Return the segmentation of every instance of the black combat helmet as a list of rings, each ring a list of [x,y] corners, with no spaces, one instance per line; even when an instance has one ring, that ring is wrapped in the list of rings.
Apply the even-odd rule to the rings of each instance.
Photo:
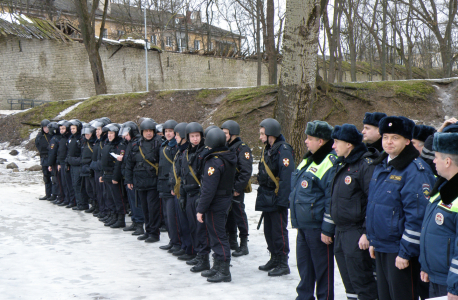
[[[182,123],[177,124],[174,129],[175,134],[178,133],[180,137],[180,138],[185,139],[186,137],[186,128],[187,124],[186,122],[182,122]]]
[[[174,120],[166,120],[168,121],[164,122],[162,126],[162,131],[164,135],[165,133],[165,129],[173,129],[173,131],[175,127],[178,123]]]
[[[107,131],[115,132],[116,135],[115,135],[117,138],[120,128],[119,124],[113,123],[107,125],[105,127],[103,127],[107,129]]]
[[[47,126],[50,122],[48,119],[45,119],[41,121],[41,126],[42,128]]]
[[[225,129],[229,130],[229,134],[232,135],[240,135],[240,127],[238,123],[232,120],[228,120],[222,124],[221,129]]]
[[[61,126],[65,126],[66,128],[66,132],[68,133],[70,132],[70,128],[71,124],[70,122],[66,120],[63,120],[58,123],[60,127]]]
[[[83,128],[81,132],[83,134],[93,134],[95,131],[95,127],[93,127],[89,124],[91,123],[86,123],[88,124],[83,125]]]
[[[206,137],[205,141],[205,145],[210,148],[214,149],[224,147],[226,144],[226,134],[219,128],[214,128],[210,130],[209,130]]]
[[[77,126],[77,131],[80,132],[81,132],[82,126],[82,122],[77,119],[71,119],[73,120],[68,121],[72,124],[70,125]]]
[[[50,122],[47,126],[49,130],[49,133],[53,135],[61,133],[59,131],[59,126],[57,122]]]
[[[143,133],[143,131],[146,130],[153,130],[156,135],[157,130],[156,129],[157,123],[153,120],[149,118],[145,118],[140,125],[140,130],[142,135]]]
[[[265,129],[265,134],[268,136],[272,136],[277,137],[281,135],[281,128],[280,124],[277,120],[270,118],[266,119],[265,119],[260,123],[260,127],[266,128]]]
[[[204,137],[206,137],[209,131],[215,128],[218,128],[218,126],[214,125],[210,125],[212,126],[207,127],[204,132]]]
[[[204,131],[202,125],[196,122],[192,122],[188,124],[187,123],[186,130],[186,139],[189,140],[189,134],[194,132],[198,132],[201,133],[201,138],[203,135]],[[181,138],[181,135],[180,136]]]
[[[119,133],[120,136],[123,136],[129,134],[131,138],[135,138],[138,134],[139,136],[139,129],[136,123],[132,121],[128,121],[124,123],[122,128]]]
[[[111,118],[105,117],[101,117],[103,118],[98,119],[105,122],[105,124],[109,124],[113,122],[109,119]]]

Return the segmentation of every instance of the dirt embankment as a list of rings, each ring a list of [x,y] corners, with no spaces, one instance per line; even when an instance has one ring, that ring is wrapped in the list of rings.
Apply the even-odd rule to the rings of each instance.
[[[220,125],[227,120],[236,120],[241,126],[241,135],[244,141],[258,154],[261,147],[258,137],[259,124],[262,119],[272,116],[278,93],[278,86],[264,86],[255,88],[231,89],[212,89],[181,91],[168,91],[91,97],[66,115],[65,119],[77,118],[86,121],[105,116],[109,117],[112,121],[120,123],[130,120],[137,121],[141,117],[150,117],[160,124],[169,119],[174,119],[179,122],[187,122],[196,121],[202,123],[205,128],[213,124]],[[312,119],[326,120],[332,125],[352,123],[362,130],[362,121],[365,112],[381,111],[391,115],[403,115],[421,123],[437,125],[447,116],[452,116],[456,110],[458,81],[394,81],[371,83],[352,83],[329,85],[318,81],[317,99],[313,106]],[[80,101],[74,100],[49,103],[18,114],[6,117],[0,119],[0,142],[9,142],[14,146],[28,139],[30,133],[42,119],[54,119],[62,111]],[[33,149],[33,141],[30,140],[28,148]]]

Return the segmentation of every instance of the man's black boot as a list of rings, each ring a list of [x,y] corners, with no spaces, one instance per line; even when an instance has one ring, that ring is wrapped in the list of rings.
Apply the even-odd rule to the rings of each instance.
[[[193,265],[193,266],[198,264],[201,260],[201,256],[197,255],[194,255],[194,258],[191,259],[186,261],[186,264],[189,265]]]
[[[143,223],[136,223],[136,228],[134,232],[131,234],[135,236],[143,235],[145,232],[143,227]]]
[[[110,226],[110,228],[124,228],[126,226],[125,221],[125,214],[118,214],[118,217],[115,223]]]
[[[164,250],[168,250],[172,248],[173,246],[172,242],[171,241],[166,245],[160,246],[159,249]]]
[[[241,237],[241,241],[240,246],[238,250],[233,252],[232,255],[232,256],[237,257],[250,254],[247,246],[247,237]]]
[[[154,243],[159,241],[159,239],[155,237],[151,236],[150,236],[144,241],[147,243]]]
[[[223,282],[229,282],[231,281],[230,264],[230,260],[225,260],[227,261],[221,261],[220,266],[217,272],[214,276],[207,278],[207,281],[210,282],[214,283]]]
[[[187,262],[185,263],[187,263],[192,260],[196,258],[196,255],[194,254],[186,254],[184,250],[182,250],[178,251],[184,253],[182,256],[178,256],[178,260],[185,261]],[[173,255],[175,255],[174,253]]]
[[[50,196],[46,195],[44,196],[39,198],[39,200],[48,200],[49,197],[50,199]]]
[[[132,222],[130,226],[128,227],[126,227],[122,230],[125,231],[134,231],[136,230],[136,226],[137,226],[135,222]]]
[[[201,276],[206,277],[211,277],[215,275],[218,271],[221,265],[222,261],[214,259],[213,260],[213,265],[211,269],[209,270],[203,271],[201,274]]]
[[[116,223],[118,218],[117,214],[112,214],[112,217],[103,225],[106,226],[110,226]]]
[[[271,253],[271,257],[269,261],[264,265],[258,267],[259,270],[265,271],[269,271],[277,267],[278,263],[278,259],[277,256]]]
[[[288,263],[288,256],[286,255],[279,255],[278,258],[278,263],[277,267],[272,270],[269,273],[268,271],[268,276],[280,276],[290,274],[290,269]]]
[[[49,201],[55,201],[57,199],[56,195],[52,195],[46,199]]]
[[[138,240],[146,240],[149,236],[149,234],[148,233],[144,233],[144,234],[137,237]]]
[[[84,211],[86,213],[93,213],[95,210],[96,209],[94,204],[92,204],[90,208]]]
[[[208,254],[201,256],[201,259],[197,265],[193,266],[190,270],[192,272],[201,272],[207,270],[211,269],[210,268],[209,254]]]
[[[63,201],[62,203],[58,204],[58,206],[67,206],[68,204]]]
[[[180,257],[186,254],[185,250],[184,249],[180,249],[172,253],[173,256],[177,256],[179,260],[180,258]]]
[[[181,246],[179,245],[173,245],[173,247],[166,252],[171,253],[172,253],[181,249]]]

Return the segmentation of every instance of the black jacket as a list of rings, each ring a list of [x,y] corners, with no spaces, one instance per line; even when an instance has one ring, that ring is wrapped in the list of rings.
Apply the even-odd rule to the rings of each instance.
[[[71,166],[81,166],[81,157],[83,142],[84,137],[79,134],[81,133],[77,133],[73,135],[69,138],[68,145],[67,163]]]
[[[53,166],[57,164],[57,159],[58,153],[59,143],[62,137],[60,134],[56,134],[54,135],[53,135],[48,146],[48,156],[47,165],[49,166]]]
[[[50,134],[51,133],[44,133],[43,129],[42,128],[36,137],[35,141],[35,145],[40,155],[40,157],[47,157],[48,155],[48,146],[50,141],[52,137]]]
[[[170,140],[172,141],[165,141],[161,146],[159,153],[160,157],[159,161],[158,184],[158,190],[161,197],[165,196],[172,197],[171,193],[172,187],[169,180],[170,172],[172,169],[173,161],[178,150],[178,146],[175,139]]]
[[[110,154],[112,153],[120,155],[121,153],[124,154],[126,146],[120,142],[123,140],[119,137],[116,137],[112,142],[108,140],[101,151],[101,165],[103,173],[102,177],[104,181],[109,181],[114,180],[119,182],[122,178],[121,173],[121,168],[122,162],[117,161],[117,159]]]
[[[170,169],[169,178],[169,184],[171,188],[171,190],[175,190],[177,184],[177,180],[178,180],[180,185],[181,183],[181,163],[183,159],[184,154],[187,149],[189,145],[189,142],[186,142],[178,147],[176,156],[174,158],[174,165],[175,166]],[[178,186],[178,191],[180,190],[180,186]]]
[[[180,194],[181,198],[186,199],[188,195],[192,196],[197,195],[200,191],[200,184],[203,165],[204,159],[203,161],[204,154],[208,151],[204,144],[204,140],[203,138],[198,146],[192,147],[192,144],[190,143],[187,150],[183,154],[182,159],[180,163],[180,173],[181,177]],[[197,182],[191,172],[191,167],[195,175],[199,182]]]
[[[382,145],[382,138],[379,139],[375,142],[371,144],[370,145],[368,142],[367,147],[370,151],[372,149],[370,148],[375,149],[379,152],[380,155],[383,151],[384,151]]]
[[[57,153],[57,163],[61,165],[64,165],[65,163],[68,151],[68,141],[70,137],[71,134],[69,133],[64,133],[66,134],[62,135],[60,140],[59,141]]]
[[[81,166],[82,166],[80,175],[84,177],[89,176],[91,176],[91,171],[90,166],[92,162],[92,158],[95,146],[96,138],[95,136],[92,136],[88,141],[85,137],[83,140],[82,152],[81,157]]]
[[[160,146],[162,142],[160,136],[156,135],[150,140],[147,140],[143,137],[133,143],[131,152],[127,158],[125,173],[125,183],[129,184],[133,184],[136,190],[146,190],[157,189],[157,183],[158,173],[155,168],[146,161],[141,154],[140,150],[141,148],[143,154],[148,161],[158,167]]]
[[[365,223],[367,202],[370,182],[376,165],[372,165],[373,159],[378,158],[378,153],[369,152],[364,144],[361,143],[354,148],[346,158],[340,156],[336,162],[337,167],[331,187],[331,207],[330,211],[331,217],[336,226],[336,230],[341,231],[358,228],[363,228],[365,233]]]
[[[248,183],[251,177],[252,171],[253,159],[251,149],[238,137],[228,145],[230,150],[234,152],[237,158],[237,171],[235,175],[234,186],[234,191],[240,194],[244,192],[244,190]]]
[[[236,170],[237,158],[234,151],[230,151],[226,146],[222,149],[213,149],[206,152],[204,160],[205,163],[202,171],[201,180],[202,185],[198,204],[196,211],[200,213],[205,213],[209,211],[226,211],[229,209],[232,199],[232,191]]]

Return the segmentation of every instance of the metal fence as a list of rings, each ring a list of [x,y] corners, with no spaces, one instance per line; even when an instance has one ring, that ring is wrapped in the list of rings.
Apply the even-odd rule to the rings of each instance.
[[[10,104],[10,109],[13,110],[13,105],[19,105],[21,110],[23,110],[27,108],[33,108],[33,107],[41,105],[50,101],[43,100],[27,99],[7,99],[7,103]]]

